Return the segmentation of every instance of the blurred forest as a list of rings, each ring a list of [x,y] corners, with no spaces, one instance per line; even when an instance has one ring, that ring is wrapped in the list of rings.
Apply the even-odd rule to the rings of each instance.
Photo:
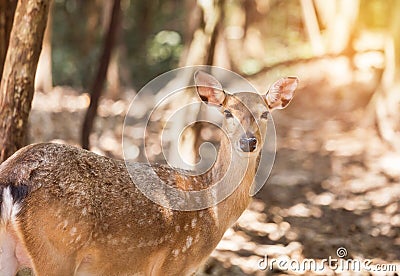
[[[136,92],[151,79],[169,70],[182,66],[205,64],[219,66],[234,71],[247,78],[261,92],[266,91],[269,84],[283,75],[297,75],[300,79],[300,88],[289,109],[273,115],[277,130],[277,158],[269,180],[235,226],[229,230],[199,275],[239,275],[312,274],[316,272],[270,270],[262,271],[257,268],[258,260],[266,255],[272,258],[285,256],[298,260],[309,258],[318,260],[336,256],[336,249],[344,246],[348,251],[347,258],[373,260],[374,264],[394,263],[400,269],[400,116],[400,0],[189,0],[185,1],[169,0],[148,1],[130,0],[54,0],[49,10],[42,50],[36,75],[35,89],[25,143],[55,141],[84,146],[97,153],[122,159],[122,133],[124,117]],[[200,128],[193,131],[197,140],[218,140],[212,132]],[[131,128],[131,142],[138,155],[144,148],[139,145],[140,129]],[[0,37],[7,21],[4,0],[0,0]],[[6,92],[6,69],[4,69],[0,91],[0,109]],[[157,157],[163,153],[155,142],[151,146],[153,155]],[[7,66],[7,60],[0,45],[0,64]],[[395,275],[394,272],[371,272],[362,275]],[[340,272],[327,268],[320,275],[333,275]],[[143,102],[138,111],[145,110],[151,103]],[[7,55],[15,49],[9,47]]]

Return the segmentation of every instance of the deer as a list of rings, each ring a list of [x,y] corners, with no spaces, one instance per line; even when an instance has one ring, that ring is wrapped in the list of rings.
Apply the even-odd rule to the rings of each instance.
[[[268,117],[271,111],[285,108],[292,100],[299,81],[297,77],[284,77],[273,83],[264,95],[252,92],[241,92],[230,94],[223,89],[221,83],[212,75],[203,71],[197,71],[194,75],[196,91],[202,102],[219,109],[223,116],[222,129],[228,134],[222,136],[215,163],[209,170],[200,175],[184,176],[181,170],[164,165],[154,165],[154,169],[160,179],[184,190],[194,186],[199,190],[207,187],[219,179],[225,170],[229,158],[235,169],[229,180],[240,179],[240,183],[228,197],[211,207],[199,210],[183,211],[164,207],[155,203],[141,193],[132,181],[124,162],[99,155],[70,145],[51,143],[40,143],[23,147],[0,165],[0,193],[1,209],[0,232],[0,276],[14,276],[21,268],[30,268],[36,276],[83,275],[193,275],[207,259],[222,238],[225,232],[239,218],[251,201],[249,190],[254,180],[259,155],[264,143]],[[149,164],[136,163],[137,172],[144,183],[151,181],[146,174]],[[236,171],[245,173],[242,178],[236,175]]]

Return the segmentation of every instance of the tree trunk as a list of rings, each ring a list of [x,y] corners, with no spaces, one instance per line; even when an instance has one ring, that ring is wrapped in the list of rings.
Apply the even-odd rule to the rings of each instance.
[[[301,4],[304,24],[310,41],[312,49],[314,55],[318,56],[323,55],[325,51],[321,34],[317,18],[315,9],[312,0],[301,0],[300,2]]]
[[[224,0],[214,0],[212,1],[197,1],[197,7],[187,6],[191,10],[188,27],[185,40],[186,44],[184,53],[181,58],[180,63],[181,66],[201,65],[213,65],[215,60],[217,43],[221,41],[218,34],[223,33],[222,26]],[[189,162],[193,164],[197,161],[197,149],[200,144],[199,136],[202,128],[202,124],[195,124],[186,129],[182,136],[182,141],[177,141],[180,139],[173,139],[170,143],[170,153],[168,160],[178,165],[181,157],[177,155],[178,151]],[[188,118],[192,118],[197,111],[187,109],[187,114],[182,113],[182,118],[173,121],[171,127],[172,130],[181,130],[186,123]],[[181,102],[190,102],[190,95],[189,97],[181,99]],[[218,49],[222,52],[226,52],[226,49]],[[193,32],[193,36],[187,35]],[[201,13],[200,19],[198,14]],[[179,147],[179,151],[175,150]]]
[[[2,75],[3,69],[8,47],[11,30],[13,24],[14,18],[15,9],[17,4],[17,0],[0,0],[0,78]]]
[[[91,91],[90,104],[86,113],[83,124],[82,131],[81,144],[84,149],[89,149],[90,145],[89,137],[92,130],[94,121],[97,111],[99,99],[100,98],[104,82],[107,74],[108,68],[109,63],[117,35],[118,25],[119,25],[120,5],[120,0],[114,0],[114,3],[110,22],[109,27],[104,43],[103,51],[98,69],[97,74],[94,80]]]
[[[15,18],[10,37],[9,45],[6,57],[0,88],[0,163],[8,157],[24,145],[25,132],[34,91],[34,80],[38,61],[47,20],[49,5],[49,0],[19,0],[15,12]]]
[[[50,0],[50,5],[48,18],[44,36],[42,50],[40,55],[35,78],[35,91],[41,91],[47,93],[51,91],[53,86],[52,73],[52,20],[53,0]]]
[[[206,2],[198,1],[198,5],[201,7],[203,18],[198,22],[197,14],[193,12],[191,22],[195,22],[198,24],[191,41],[187,41],[189,45],[186,55],[182,56],[183,62],[181,59],[180,65],[185,66],[195,65],[200,64],[205,65],[212,65],[218,32],[218,26],[221,19],[221,14],[224,1],[222,0],[215,0]],[[187,26],[193,28],[193,23]]]
[[[109,64],[109,66],[106,79],[107,79],[107,83],[108,87],[106,96],[105,97],[113,99],[115,101],[119,99],[119,94],[121,90],[120,74],[119,55],[120,57],[119,50],[119,45],[116,45],[115,48],[114,52],[111,57]]]
[[[188,22],[184,31],[184,46],[179,63],[180,67],[184,66],[189,65],[187,60],[188,60],[190,48],[191,44],[194,39],[195,32],[203,23],[203,14],[202,10],[198,4],[197,6],[197,1],[185,1],[185,4],[187,13],[185,13],[185,22]]]
[[[387,40],[385,50],[385,55],[386,65],[381,80],[380,84],[372,99],[375,107],[376,121],[379,133],[383,140],[387,143],[394,149],[400,152],[400,125],[399,121],[400,113],[400,95],[399,91],[400,87],[400,40],[399,36],[400,28],[400,19],[396,14],[396,13],[400,7],[400,0],[396,0],[393,4],[390,30],[390,36]]]
[[[327,6],[329,10],[329,15],[325,18],[326,30],[326,37],[325,42],[326,48],[326,52],[330,54],[339,54],[344,52],[352,45],[350,45],[355,28],[359,12],[359,7],[360,3],[359,0],[354,0],[350,1],[344,0],[334,0],[332,5],[332,1],[320,1],[322,0],[316,2],[317,7],[317,11],[321,13],[320,19],[327,13],[326,9],[321,8],[321,6]]]

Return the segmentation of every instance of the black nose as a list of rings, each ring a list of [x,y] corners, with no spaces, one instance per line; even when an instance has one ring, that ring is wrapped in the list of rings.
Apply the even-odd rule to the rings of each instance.
[[[243,152],[253,152],[256,148],[257,143],[257,139],[253,136],[251,137],[245,136],[240,139],[239,142],[240,147]]]

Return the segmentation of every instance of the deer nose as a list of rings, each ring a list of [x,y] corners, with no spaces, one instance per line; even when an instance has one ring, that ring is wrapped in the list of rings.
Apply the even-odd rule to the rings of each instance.
[[[257,140],[254,136],[250,136],[250,137],[246,135],[247,136],[242,137],[239,141],[239,143],[240,147],[243,152],[253,152],[256,148],[257,144]]]

